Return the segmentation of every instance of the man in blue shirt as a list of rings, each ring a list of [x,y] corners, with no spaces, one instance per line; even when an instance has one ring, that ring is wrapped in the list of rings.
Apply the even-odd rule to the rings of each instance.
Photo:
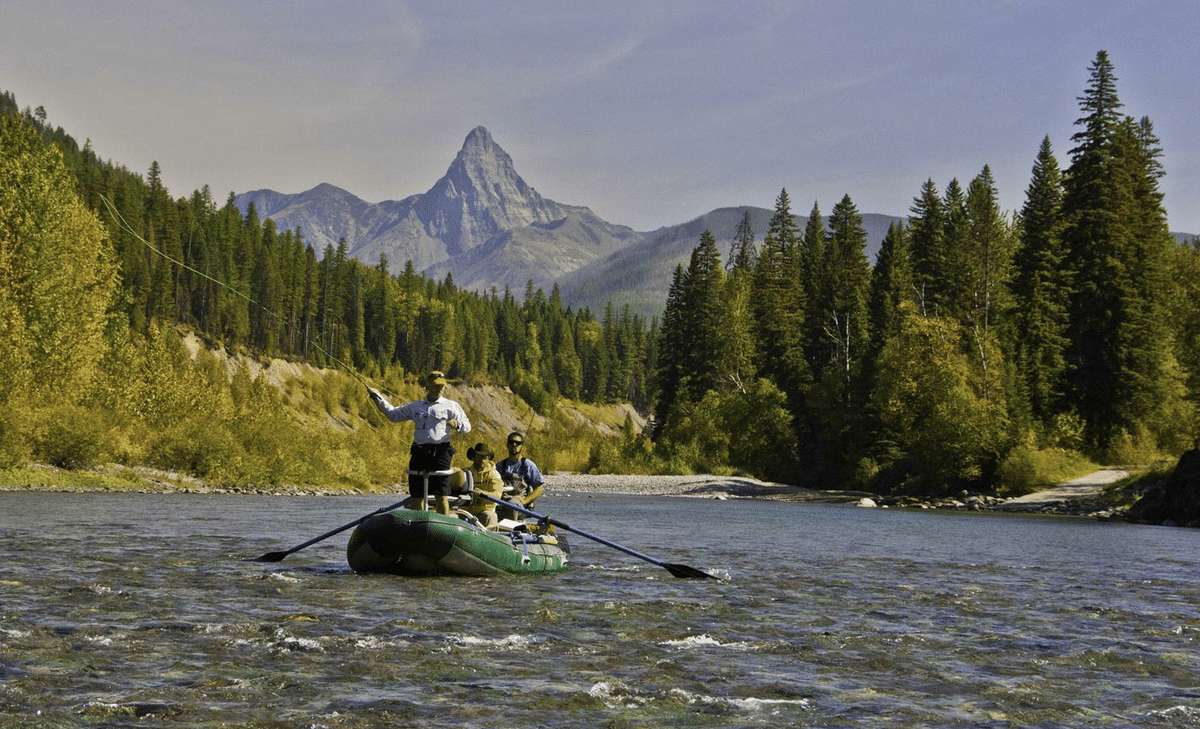
[[[544,479],[536,464],[523,455],[524,435],[517,430],[509,434],[507,441],[508,457],[496,464],[496,468],[506,485],[512,488],[510,499],[528,509],[533,509],[535,501],[543,494]]]
[[[415,426],[414,441],[410,451],[409,472],[449,471],[455,451],[451,444],[451,432],[470,433],[471,425],[462,407],[455,401],[441,396],[447,382],[443,371],[431,371],[425,380],[426,397],[402,406],[393,406],[375,389],[369,388],[370,395],[379,410],[392,422],[413,421]],[[436,508],[439,513],[449,515],[449,476],[428,476],[428,493],[435,496]],[[409,474],[410,509],[418,504],[423,510],[424,487],[423,478]]]

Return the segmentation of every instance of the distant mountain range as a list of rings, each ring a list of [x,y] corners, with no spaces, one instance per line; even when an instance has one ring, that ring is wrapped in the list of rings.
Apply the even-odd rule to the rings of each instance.
[[[644,233],[602,220],[586,207],[561,204],[540,195],[517,174],[511,158],[481,125],[470,132],[446,173],[427,192],[396,201],[371,204],[338,187],[324,183],[300,194],[284,194],[264,189],[236,195],[235,203],[244,213],[252,202],[260,219],[272,218],[279,230],[296,230],[320,253],[344,238],[350,255],[373,266],[385,255],[392,273],[399,272],[410,259],[416,269],[440,280],[450,273],[459,288],[483,292],[510,288],[519,298],[529,282],[547,292],[558,283],[564,303],[577,309],[587,306],[599,316],[608,302],[644,316],[661,314],[677,263],[686,266],[702,232],[710,229],[726,254],[745,211],[750,210],[753,229],[760,241],[773,211],[755,207],[723,207],[685,223]],[[905,218],[864,213],[869,259],[873,259],[890,224]],[[796,216],[802,228],[807,218]]]

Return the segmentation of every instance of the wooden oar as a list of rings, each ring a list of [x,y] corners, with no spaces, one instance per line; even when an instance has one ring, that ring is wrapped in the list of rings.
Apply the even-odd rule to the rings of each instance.
[[[381,508],[362,517],[287,550],[267,553],[251,560],[257,562],[279,562],[291,554],[301,550],[360,524],[373,516],[397,509],[404,505],[408,499],[389,506]]]
[[[687,565],[667,563],[606,539],[571,526],[555,518],[537,513],[512,502],[501,499],[476,491],[476,495],[500,505],[539,520],[540,522],[553,525],[572,532],[664,568],[677,578],[699,578],[720,579],[712,575]]]

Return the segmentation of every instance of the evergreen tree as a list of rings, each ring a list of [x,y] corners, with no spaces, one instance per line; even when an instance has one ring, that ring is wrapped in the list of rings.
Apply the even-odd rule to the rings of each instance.
[[[575,327],[574,337],[580,356],[582,371],[581,396],[586,402],[601,402],[608,389],[609,364],[606,358],[606,351],[603,345],[603,331],[599,323],[592,316],[580,317]],[[669,377],[676,371],[673,367],[660,371],[657,366],[654,370],[656,377]],[[671,381],[671,396],[673,398],[677,382]],[[682,276],[682,268],[677,266],[677,273]]]
[[[219,215],[216,228],[217,247],[221,252],[219,280],[223,283],[220,305],[221,309],[219,317],[222,328],[216,335],[234,345],[245,343],[250,334],[249,309],[250,291],[247,264],[249,257],[247,251],[249,239],[256,235],[258,229],[256,209],[251,205],[243,217],[234,204],[233,197],[231,193]]]
[[[161,171],[158,161],[153,161],[148,173],[148,191],[144,237],[156,254],[149,257],[151,276],[147,313],[149,319],[169,323],[175,322],[180,309],[186,310],[186,303],[180,303],[180,279],[182,275],[182,248],[174,215],[174,206],[166,189],[161,182]]]
[[[516,365],[518,352],[524,348],[525,338],[525,329],[520,307],[511,291],[506,287],[504,294],[498,303],[495,326],[499,348],[498,356],[505,371],[512,370]]]
[[[755,378],[757,371],[756,363],[755,324],[752,301],[754,289],[753,277],[758,253],[748,208],[735,233],[727,268],[729,275],[725,277],[723,299],[724,305],[720,322],[721,335],[715,343],[719,348],[717,359],[718,379],[743,392]]]
[[[861,364],[861,358],[865,352],[869,329],[867,313],[867,301],[869,290],[870,268],[865,252],[867,237],[861,216],[847,194],[834,208],[829,219],[830,232],[827,259],[823,268],[827,297],[822,311],[817,312],[822,330],[826,356],[812,365],[817,372],[833,371],[837,373],[844,403],[848,404],[853,388],[853,380]]]
[[[300,317],[300,326],[301,354],[307,358],[312,357],[314,353],[313,342],[319,331],[319,316],[321,295],[321,265],[317,259],[315,250],[312,245],[306,245],[304,253],[303,284],[303,293]]]
[[[268,219],[262,226],[261,241],[252,254],[253,267],[250,281],[253,304],[250,308],[250,342],[259,351],[272,354],[277,352],[282,334],[281,326],[282,322],[277,313],[280,309],[284,294],[282,280],[279,274],[279,245],[273,220]]]
[[[364,280],[367,270],[358,261],[353,261],[352,265],[347,266],[347,289],[346,308],[344,314],[344,322],[347,335],[347,355],[343,361],[353,363],[354,367],[361,369],[366,366],[368,359],[366,343],[366,317],[364,305]]]
[[[748,271],[752,270],[757,256],[755,241],[755,234],[752,226],[749,209],[747,208],[735,231],[726,268],[728,270],[741,270]]]
[[[864,437],[870,440],[861,463],[867,467],[854,475],[859,481],[865,482],[876,476],[872,472],[878,465],[877,459],[873,461],[868,453],[885,451],[889,446],[881,436],[883,432],[879,402],[876,392],[880,376],[880,362],[884,348],[899,336],[903,319],[902,307],[907,306],[909,311],[914,310],[913,275],[907,228],[902,224],[892,223],[882,241],[872,274],[868,305],[871,338],[864,361],[863,387],[868,399],[862,414]]]
[[[375,269],[375,275],[371,276],[365,296],[369,303],[365,306],[366,323],[369,334],[368,350],[375,361],[382,367],[390,363],[395,358],[399,312],[398,287],[388,272],[388,257],[382,253]]]
[[[1076,144],[1064,186],[1065,239],[1069,247],[1069,263],[1076,277],[1070,311],[1068,356],[1072,394],[1084,418],[1090,442],[1104,450],[1126,438],[1139,437],[1149,430],[1163,430],[1162,418],[1177,377],[1170,354],[1161,295],[1169,236],[1157,186],[1155,152],[1146,148],[1131,120],[1120,117],[1114,69],[1102,50],[1091,65],[1089,85],[1079,101],[1083,115],[1076,123],[1081,128],[1072,138]]]
[[[1003,402],[1002,383],[1007,379],[1008,365],[1002,356],[999,333],[1006,314],[1011,311],[1011,299],[1008,286],[1011,280],[1013,247],[1010,226],[1000,210],[994,181],[989,167],[985,165],[981,173],[969,184],[965,204],[967,215],[968,234],[963,252],[964,291],[967,295],[963,302],[964,320],[972,339],[974,359],[979,367],[981,398]]]
[[[1015,257],[1015,272],[1013,291],[1017,304],[1014,311],[1016,343],[1015,355],[1020,380],[1033,417],[1044,424],[1066,405],[1062,402],[1066,365],[1068,302],[1073,281],[1065,264],[1067,252],[1063,234],[1063,185],[1061,173],[1047,135],[1040,146],[1020,217],[1019,244]]]
[[[579,399],[582,390],[583,376],[583,367],[581,359],[577,350],[569,321],[564,317],[558,320],[556,324],[555,341],[555,357],[554,368],[558,389],[562,396],[571,399]]]
[[[290,231],[285,231],[279,243],[280,280],[282,287],[281,311],[279,312],[282,340],[280,344],[282,351],[290,355],[298,355],[302,348],[300,340],[305,288],[305,249],[300,228]]]
[[[1170,294],[1168,309],[1168,319],[1173,325],[1172,339],[1176,344],[1177,357],[1184,373],[1191,413],[1191,442],[1184,446],[1190,448],[1200,447],[1200,426],[1195,415],[1200,411],[1200,238],[1193,237],[1190,241],[1175,246],[1171,257]]]
[[[869,336],[867,304],[871,271],[865,253],[867,237],[860,215],[848,194],[833,209],[829,218],[828,246],[824,257],[821,293],[822,299],[816,307],[809,307],[815,319],[812,329],[817,331],[818,341],[811,348],[817,356],[811,361],[815,382],[811,392],[807,422],[811,424],[814,459],[811,470],[820,477],[844,483],[866,443],[867,432],[861,426],[862,412],[866,397],[862,377]]]
[[[807,303],[804,314],[805,328],[803,335],[805,355],[811,369],[818,371],[823,370],[829,359],[828,346],[824,332],[827,313],[832,305],[832,284],[829,277],[827,254],[829,236],[818,203],[813,203],[800,244],[800,276]]]
[[[675,409],[689,407],[702,399],[707,392],[719,389],[719,358],[711,355],[720,342],[723,281],[723,272],[714,235],[706,229],[693,253],[687,270],[677,269],[668,300],[668,311],[664,313],[658,376],[660,398],[656,410],[656,427],[659,433]]]
[[[604,361],[608,363],[608,373],[603,401],[608,402],[618,402],[624,399],[628,383],[628,376],[619,346],[620,334],[620,322],[613,304],[610,300],[605,307],[604,316],[601,323],[604,354]]]
[[[146,332],[151,284],[149,257],[153,254],[148,251],[135,230],[130,227],[143,219],[146,193],[145,186],[134,177],[123,177],[117,183],[113,193],[113,203],[117,214],[127,224],[121,224],[116,220],[110,220],[113,242],[118,257],[118,268],[122,282],[122,289],[125,293],[126,313],[132,330],[141,333]]]
[[[636,375],[645,352],[637,334],[637,329],[642,326],[641,321],[633,316],[630,305],[626,304],[623,308],[617,338],[617,349],[618,365],[613,375],[619,377],[623,387],[617,392],[617,402],[632,402],[638,400],[638,392],[644,388]]]
[[[192,275],[188,271],[189,300],[191,307],[189,322],[203,332],[219,332],[221,328],[220,319],[220,300],[223,290],[219,284],[221,273],[219,269],[221,257],[215,230],[216,208],[206,185],[202,191],[195,192],[190,200],[185,218],[184,228],[187,241],[186,254],[191,266],[198,274]]]
[[[349,344],[346,318],[351,294],[347,241],[341,237],[336,248],[327,244],[321,264],[321,285],[322,295],[320,307],[321,348],[324,355],[333,359],[329,364],[349,359]]]
[[[912,255],[913,282],[916,302],[921,310],[929,314],[936,314],[944,304],[944,287],[951,274],[947,259],[945,239],[947,214],[941,197],[932,179],[928,179],[923,185],[910,210],[909,223],[909,238]]]
[[[899,333],[900,307],[902,303],[913,301],[913,280],[912,263],[907,229],[904,225],[892,223],[882,242],[872,274],[868,307],[872,340],[870,359],[875,359],[884,344]]]
[[[968,272],[972,303],[969,316],[971,322],[985,333],[1002,323],[1003,315],[1010,310],[1009,285],[1011,281],[1013,250],[1011,229],[999,206],[997,189],[989,166],[985,165],[982,171],[968,186],[966,202],[969,230],[967,255],[969,259]]]
[[[786,190],[781,190],[755,268],[753,309],[759,352],[759,374],[770,379],[785,393],[794,412],[802,410],[804,387],[810,382],[810,372],[805,358],[804,343],[806,297],[800,274],[799,238],[797,225],[790,211],[790,203]]]
[[[801,240],[801,254],[800,261],[802,282],[810,300],[821,296],[817,293],[827,271],[826,258],[829,245],[829,235],[817,201],[814,201]]]
[[[719,390],[717,361],[711,354],[721,340],[721,315],[724,304],[721,298],[724,276],[715,239],[711,231],[707,230],[701,235],[699,244],[692,254],[689,266],[684,275],[683,315],[684,323],[684,374],[688,379],[691,399],[697,400],[710,390]]]
[[[1123,418],[1134,424],[1128,430],[1133,441],[1142,436],[1141,429],[1147,430],[1142,446],[1148,449],[1158,447],[1173,453],[1185,449],[1193,437],[1194,409],[1185,403],[1184,375],[1175,354],[1168,302],[1171,285],[1169,278],[1173,250],[1177,244],[1169,229],[1162,194],[1157,185],[1164,171],[1158,159],[1163,153],[1149,119],[1144,117],[1139,124],[1128,116],[1119,129],[1116,146],[1118,157],[1124,159],[1132,197],[1132,219],[1133,245],[1130,268],[1136,298],[1131,318],[1133,337],[1132,357],[1125,376],[1132,381],[1131,400]]]
[[[717,352],[715,356],[718,382],[744,393],[757,374],[755,328],[753,309],[754,286],[753,281],[753,269],[735,266],[724,279],[724,290],[721,296],[722,303],[719,326],[720,331],[717,341],[713,343]]]
[[[971,282],[969,254],[970,221],[966,203],[966,195],[956,177],[948,184],[943,197],[944,231],[941,243],[942,278],[938,283],[936,314],[940,316],[952,316],[965,323],[969,321],[969,313],[974,299]]]

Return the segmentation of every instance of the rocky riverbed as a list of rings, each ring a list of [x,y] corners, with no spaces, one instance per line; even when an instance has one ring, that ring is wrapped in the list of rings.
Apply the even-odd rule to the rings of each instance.
[[[882,496],[859,491],[815,490],[739,476],[692,475],[688,476],[633,475],[597,475],[570,473],[548,473],[546,488],[547,496],[594,493],[725,499],[749,498],[821,503],[849,503],[867,507],[1044,513],[1120,519],[1121,514],[1105,506],[1101,497],[1105,486],[1125,476],[1126,471],[1107,469],[1060,486],[1020,497],[1005,499],[992,495],[963,492],[953,496],[934,499],[913,497]],[[346,492],[342,490],[313,487],[280,486],[260,487],[224,487],[210,484],[175,473],[113,467],[95,475],[96,481],[90,484],[86,475],[43,466],[25,470],[23,478],[0,483],[0,490],[77,490],[208,493],[248,493],[290,495],[333,495]],[[403,490],[399,485],[379,488],[381,493],[397,493]]]
[[[560,493],[594,493],[669,496],[686,496],[712,498],[755,497],[789,494],[806,490],[787,485],[765,482],[746,477],[726,477],[707,475],[677,476],[627,475],[599,475],[568,473],[555,473],[547,475],[546,489],[548,494]]]
[[[1121,513],[1105,504],[1102,497],[1105,486],[1128,476],[1127,470],[1105,469],[1062,485],[1015,498],[1001,498],[993,495],[962,492],[957,495],[935,499],[903,496],[881,496],[858,491],[814,490],[742,477],[696,476],[668,476],[553,474],[547,480],[547,493],[609,493],[714,498],[718,499],[751,498],[824,503],[853,503],[863,507],[1016,512],[1084,516],[1102,519],[1121,518]]]

